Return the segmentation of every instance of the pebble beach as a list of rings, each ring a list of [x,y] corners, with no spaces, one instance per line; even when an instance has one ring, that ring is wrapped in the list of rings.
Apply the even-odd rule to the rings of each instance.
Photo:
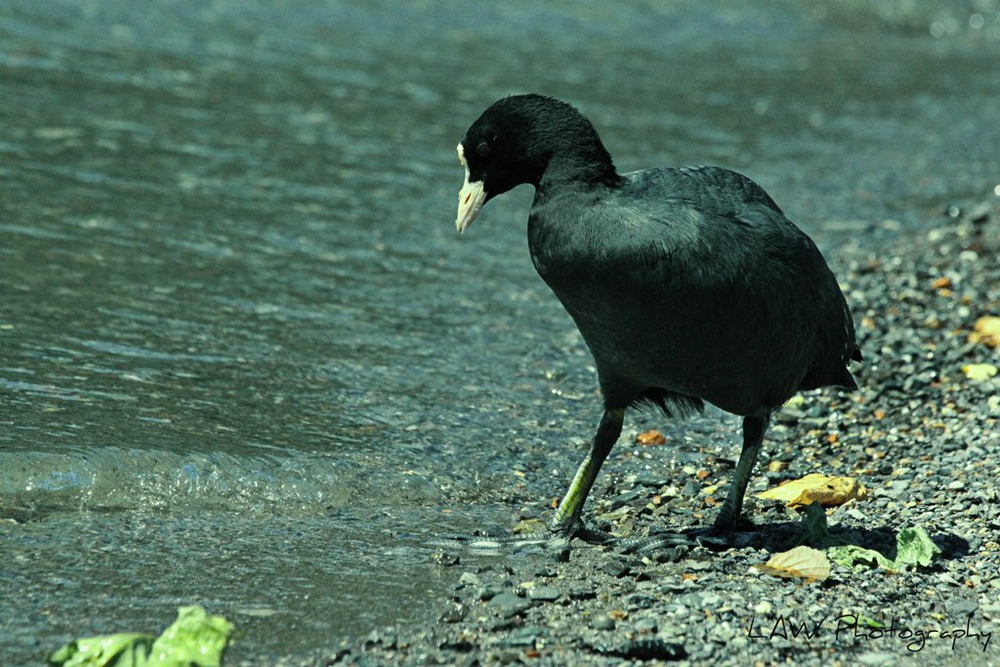
[[[543,554],[498,554],[491,560],[469,559],[459,541],[435,554],[440,567],[454,569],[458,583],[440,603],[440,615],[419,626],[377,628],[364,636],[341,638],[316,654],[272,659],[287,665],[488,664],[868,665],[913,664],[1000,664],[1000,511],[996,480],[1000,474],[1000,377],[988,372],[999,361],[995,342],[974,332],[977,320],[1000,313],[1000,204],[992,200],[943,210],[918,238],[901,236],[878,247],[849,242],[828,256],[853,309],[866,362],[856,371],[862,390],[848,396],[824,389],[792,401],[775,417],[750,488],[745,514],[756,524],[748,546],[718,553],[703,547],[680,548],[649,556],[575,542],[567,563]],[[738,451],[735,443],[706,444],[701,458],[678,468],[666,453],[670,445],[637,445],[635,431],[624,433],[613,455],[627,460],[599,479],[591,503],[591,522],[618,535],[640,536],[659,527],[677,531],[709,522],[724,494]],[[892,555],[896,533],[904,527],[922,526],[941,550],[931,565],[897,572],[875,567],[835,567],[825,582],[767,576],[754,567],[802,541],[801,517],[780,503],[751,499],[753,494],[811,472],[856,478],[866,485],[868,497],[826,510],[830,532],[851,543]],[[550,516],[547,498],[512,507],[512,521],[537,524]]]

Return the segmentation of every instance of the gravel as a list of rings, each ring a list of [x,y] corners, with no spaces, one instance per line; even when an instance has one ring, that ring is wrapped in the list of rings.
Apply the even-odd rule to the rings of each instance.
[[[574,542],[568,563],[540,554],[500,556],[493,566],[467,568],[461,555],[439,561],[441,567],[457,568],[454,590],[441,603],[441,617],[422,625],[375,630],[366,637],[331,638],[331,646],[309,655],[262,659],[244,663],[302,665],[357,664],[541,665],[706,664],[888,665],[892,664],[999,665],[1000,649],[1000,376],[972,381],[962,369],[969,364],[1000,364],[1000,349],[967,340],[978,317],[1000,314],[1000,205],[995,198],[966,208],[949,207],[922,238],[900,238],[879,249],[853,242],[826,253],[852,306],[866,362],[855,370],[862,389],[851,396],[818,390],[785,408],[774,421],[748,495],[747,513],[760,530],[749,546],[719,553],[700,547],[644,557]],[[893,573],[879,569],[854,570],[834,564],[830,579],[813,583],[764,575],[751,568],[800,540],[799,517],[777,503],[753,499],[755,492],[810,472],[857,477],[870,489],[869,497],[829,511],[830,533],[849,536],[853,543],[891,555],[899,528],[923,526],[943,552],[930,568]],[[703,460],[672,470],[666,456],[643,456],[644,470],[623,475],[603,474],[590,500],[596,527],[640,535],[655,527],[679,530],[708,523],[725,494],[737,450],[736,441],[705,446]],[[615,452],[619,457],[642,448],[629,446],[626,433]],[[540,498],[533,515],[546,518],[551,511]]]

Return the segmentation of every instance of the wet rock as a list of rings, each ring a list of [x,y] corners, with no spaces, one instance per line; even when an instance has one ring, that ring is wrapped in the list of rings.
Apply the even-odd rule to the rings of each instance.
[[[451,552],[442,550],[435,553],[433,557],[436,563],[446,567],[450,567],[458,565],[460,562],[460,558],[458,554]]]
[[[654,634],[658,628],[656,618],[644,617],[633,622],[633,627],[636,632],[642,634]]]
[[[611,509],[614,510],[624,506],[629,506],[637,503],[640,498],[644,498],[646,494],[646,490],[640,486],[619,494],[611,499]]]
[[[570,589],[568,592],[568,597],[573,600],[581,601],[593,599],[597,597],[597,592],[592,587],[578,586]]]
[[[639,486],[658,488],[664,485],[665,481],[664,477],[660,474],[650,470],[643,470],[634,475],[634,483]]]
[[[466,571],[467,572],[463,572],[459,579],[459,584],[467,586],[478,586],[480,582],[479,576],[474,573]]]
[[[530,607],[530,603],[524,599],[517,596],[512,593],[502,592],[491,599],[487,604],[491,608],[496,610],[505,617],[509,617],[517,615],[521,613]]]
[[[612,618],[606,615],[600,615],[591,620],[590,627],[596,630],[607,631],[614,630],[616,627],[616,621]]]
[[[477,590],[476,595],[480,601],[488,601],[500,594],[504,592],[503,589],[498,586],[485,586]]]
[[[949,616],[963,618],[975,613],[980,606],[976,601],[964,598],[957,598],[949,601],[945,607]]]
[[[682,645],[657,639],[631,641],[626,643],[597,651],[604,654],[630,660],[649,661],[658,660],[669,661],[680,660],[686,657],[687,653]]]
[[[523,648],[528,647],[534,647],[538,639],[539,634],[539,630],[535,628],[522,628],[511,632],[503,642],[504,645]]]
[[[557,600],[562,594],[558,589],[548,586],[535,586],[528,589],[527,594],[528,598],[532,600],[548,602]]]
[[[535,572],[535,576],[547,578],[550,578],[558,576],[559,572],[557,569],[551,566],[546,566]]]
[[[633,610],[650,609],[657,603],[657,599],[647,595],[641,594],[634,594],[626,597],[625,602],[626,608]]]
[[[468,606],[458,603],[452,605],[442,613],[442,614],[439,618],[440,621],[446,623],[456,623],[465,619],[468,612]]]
[[[631,570],[627,564],[619,560],[612,560],[602,566],[603,571],[613,577],[619,578],[627,575]]]

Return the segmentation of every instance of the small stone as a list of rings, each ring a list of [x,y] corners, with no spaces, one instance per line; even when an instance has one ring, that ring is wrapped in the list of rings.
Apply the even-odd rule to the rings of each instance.
[[[868,516],[863,512],[855,508],[851,508],[846,510],[846,514],[850,517],[858,521],[863,522],[868,520]]]
[[[493,597],[488,603],[489,606],[497,610],[504,616],[508,618],[517,615],[521,613],[531,606],[529,602],[511,593],[503,592]]]
[[[960,583],[954,576],[947,572],[943,572],[938,575],[938,580],[944,583],[954,586],[959,586]]]
[[[888,664],[895,664],[896,660],[896,656],[894,654],[887,652],[867,652],[857,657],[857,661],[861,664],[870,667],[875,667]]]
[[[655,606],[657,602],[656,598],[651,597],[647,595],[637,593],[628,596],[625,601],[629,609],[635,610],[638,609],[649,609]]]
[[[637,620],[632,624],[637,633],[652,634],[656,633],[658,628],[656,618],[645,617]]]
[[[433,558],[438,564],[447,567],[457,566],[460,562],[460,557],[456,554],[442,550],[434,554]]]
[[[446,609],[439,618],[440,621],[446,623],[456,623],[465,619],[469,608],[463,604],[453,604],[450,608]]]
[[[629,571],[629,567],[621,561],[613,560],[604,565],[602,568],[604,572],[614,577],[619,578],[625,576]]]
[[[561,596],[561,592],[554,587],[544,586],[535,586],[529,589],[528,590],[528,598],[532,600],[545,601],[553,601],[557,599]]]
[[[512,664],[521,662],[521,651],[516,649],[501,649],[492,654],[493,659],[500,664]]]
[[[538,636],[538,629],[527,627],[518,630],[512,631],[504,641],[503,643],[508,646],[513,647],[531,648],[535,646]]]
[[[501,588],[493,586],[485,586],[477,591],[476,595],[480,601],[488,601],[492,599],[503,592]]]
[[[620,494],[610,500],[611,504],[612,510],[625,506],[633,505],[639,498],[645,496],[646,492],[644,488],[640,487],[636,487]]]
[[[467,572],[463,572],[459,579],[459,584],[470,586],[475,586],[479,585],[480,581],[479,576],[471,572],[465,571]]]
[[[983,202],[972,207],[966,211],[965,216],[966,219],[973,223],[981,224],[987,221],[991,212],[990,204],[986,202]]]
[[[720,622],[711,626],[708,633],[708,639],[715,642],[726,644],[736,636],[736,631],[728,622]]]
[[[946,608],[949,615],[960,618],[963,618],[976,612],[980,605],[976,601],[963,598],[956,598],[947,603]]]
[[[805,417],[805,412],[797,407],[792,407],[786,406],[775,414],[775,418],[778,423],[789,425],[797,424],[801,419]]]
[[[607,615],[602,615],[593,619],[590,624],[591,628],[597,630],[608,631],[616,629],[616,621]]]
[[[664,484],[664,479],[659,475],[647,470],[643,470],[635,475],[634,483],[637,485],[642,486],[658,488]]]
[[[708,560],[693,560],[685,564],[685,570],[693,572],[702,572],[711,570],[713,566],[713,562]]]

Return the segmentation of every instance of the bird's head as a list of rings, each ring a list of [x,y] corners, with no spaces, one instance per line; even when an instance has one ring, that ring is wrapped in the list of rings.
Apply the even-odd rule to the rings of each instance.
[[[572,106],[555,99],[535,94],[509,96],[492,104],[470,127],[457,147],[459,159],[465,169],[465,182],[460,192],[456,226],[460,234],[471,224],[484,204],[491,199],[519,185],[529,183],[538,188],[547,172],[559,171],[562,176],[570,176],[579,171],[587,177],[587,167],[596,164],[614,174],[613,164],[591,124]],[[550,164],[558,164],[560,169],[549,170]]]
[[[532,182],[531,165],[528,156],[534,152],[529,140],[531,120],[530,109],[525,109],[525,95],[501,99],[489,107],[470,127],[457,147],[459,159],[465,170],[465,182],[460,192],[456,226],[460,234],[470,225],[483,205],[490,199],[523,183]],[[535,171],[543,171],[544,165],[535,166]]]

